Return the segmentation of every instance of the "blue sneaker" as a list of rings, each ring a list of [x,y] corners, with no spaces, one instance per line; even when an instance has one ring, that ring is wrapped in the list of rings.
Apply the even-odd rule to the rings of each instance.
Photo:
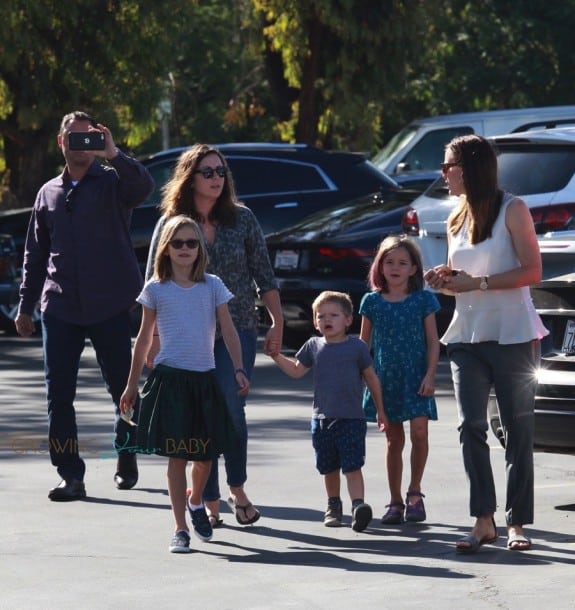
[[[190,538],[189,533],[183,530],[179,530],[174,534],[169,547],[169,551],[172,553],[190,553],[191,551],[189,546],[190,542]]]
[[[205,507],[194,510],[193,511],[188,502],[187,506],[190,513],[195,535],[201,540],[205,542],[210,541],[213,535],[213,530],[208,517]]]

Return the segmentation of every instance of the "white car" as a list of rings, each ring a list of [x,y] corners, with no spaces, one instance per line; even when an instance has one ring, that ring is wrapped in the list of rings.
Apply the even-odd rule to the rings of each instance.
[[[575,271],[575,126],[509,134],[491,138],[498,151],[499,184],[502,188],[519,196],[527,203],[533,217],[543,261],[543,280]],[[401,229],[414,240],[421,249],[424,268],[427,269],[447,262],[447,242],[446,229],[448,217],[458,202],[458,198],[449,195],[445,181],[441,178],[436,181],[405,210]],[[453,299],[438,294],[443,309],[438,318],[442,318],[440,330],[451,316]]]
[[[474,133],[487,137],[503,134],[553,128],[562,125],[575,126],[575,106],[548,106],[550,107],[523,108],[452,114],[415,119],[389,140],[385,147],[372,159],[373,163],[403,186],[412,189],[422,191],[441,174],[439,167],[443,159],[443,147],[455,136]]]

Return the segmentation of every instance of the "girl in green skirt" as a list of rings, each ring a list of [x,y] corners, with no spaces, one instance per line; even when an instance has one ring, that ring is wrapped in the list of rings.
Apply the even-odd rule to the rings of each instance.
[[[212,538],[212,529],[202,501],[202,495],[210,470],[212,459],[222,453],[234,432],[223,397],[214,375],[214,344],[217,322],[234,365],[239,394],[246,395],[249,390],[249,382],[243,368],[239,338],[230,316],[227,303],[234,296],[218,277],[206,273],[207,255],[201,231],[196,223],[188,217],[182,215],[171,218],[164,226],[156,254],[153,278],[147,282],[137,300],[142,306],[142,322],[135,343],[130,375],[119,405],[123,414],[128,414],[135,403],[139,382],[154,335],[159,335],[161,347],[153,363],[154,367],[144,385],[137,436],[137,452],[152,453],[168,457],[167,482],[175,523],[175,531],[169,549],[175,553],[190,553],[188,527],[186,521],[186,504],[189,510],[195,534],[205,542]],[[187,490],[186,461],[191,461],[191,489]]]

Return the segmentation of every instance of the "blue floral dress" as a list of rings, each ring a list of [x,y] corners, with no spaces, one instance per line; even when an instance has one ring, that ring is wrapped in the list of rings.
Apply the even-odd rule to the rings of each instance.
[[[433,397],[420,396],[417,392],[427,369],[427,353],[424,318],[440,309],[439,302],[433,293],[427,290],[421,290],[409,294],[402,302],[387,302],[380,292],[371,292],[363,296],[358,312],[372,323],[372,335],[371,340],[374,368],[381,382],[385,412],[390,422],[402,422],[420,416],[426,416],[433,421],[437,419],[436,403]],[[376,409],[368,389],[365,389],[363,407],[368,421],[376,421]]]

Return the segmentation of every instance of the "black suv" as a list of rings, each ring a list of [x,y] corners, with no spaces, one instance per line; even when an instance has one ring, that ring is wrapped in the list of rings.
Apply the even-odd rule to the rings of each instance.
[[[361,153],[327,151],[311,146],[300,144],[237,143],[216,145],[227,161],[231,170],[239,199],[253,210],[266,234],[282,229],[319,210],[380,190],[387,194],[398,191],[400,187],[390,178],[378,169]],[[156,181],[156,189],[151,198],[153,204],[161,200],[161,188],[170,176],[177,160],[186,147],[167,150],[141,159]]]

